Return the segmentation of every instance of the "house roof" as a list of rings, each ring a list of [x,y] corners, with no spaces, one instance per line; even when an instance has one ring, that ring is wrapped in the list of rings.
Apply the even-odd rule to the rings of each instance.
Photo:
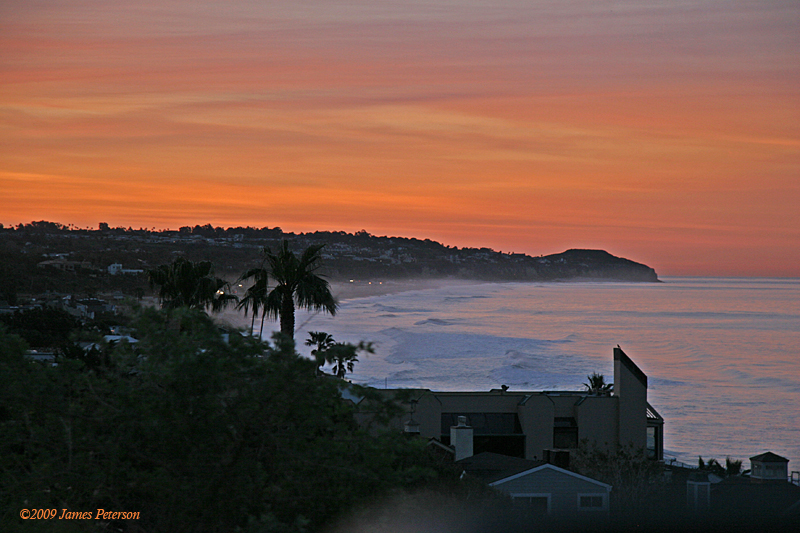
[[[721,482],[711,486],[711,502],[712,508],[721,512],[752,513],[763,513],[777,515],[785,515],[800,516],[800,488],[790,483],[768,484],[752,483],[748,478],[736,476],[727,478]]]
[[[626,367],[646,388],[647,386],[647,377],[644,373],[620,347],[618,346],[614,348],[614,361],[620,361],[622,365]]]
[[[496,486],[518,478],[527,475],[546,469],[553,470],[562,474],[589,482],[605,488],[610,491],[612,486],[542,461],[534,461],[488,452],[483,452],[476,455],[457,461],[456,464],[463,467],[465,472],[478,477],[491,486]]]
[[[548,463],[546,463],[531,469],[521,472],[496,481],[490,484],[490,486],[494,486],[508,482],[521,477],[525,476],[547,469],[557,472],[561,474],[593,484],[602,487],[607,491],[611,491],[612,486],[594,479],[564,469]]]
[[[663,417],[647,402],[647,407],[646,416],[649,421],[659,421],[663,423],[664,421]]]
[[[535,461],[489,452],[483,452],[455,462],[464,469],[464,471],[481,479],[487,483],[492,483],[546,464],[544,461]]]
[[[788,459],[778,455],[771,452],[767,452],[751,457],[750,460],[752,462],[754,461],[759,462],[784,462],[788,463],[789,461]]]

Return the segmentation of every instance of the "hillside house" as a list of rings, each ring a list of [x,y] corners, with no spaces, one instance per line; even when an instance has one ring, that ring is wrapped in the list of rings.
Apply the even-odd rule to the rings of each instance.
[[[510,496],[517,507],[542,515],[582,517],[587,518],[598,515],[607,516],[609,511],[609,498],[612,486],[542,461],[533,461],[486,452],[456,461],[459,467],[463,468],[464,473],[478,478],[497,490]]]
[[[653,460],[663,460],[663,419],[647,401],[647,377],[618,346],[614,351],[614,385],[612,393],[598,394],[585,391],[510,391],[505,388],[482,392],[437,392],[425,389],[380,391],[391,397],[400,398],[407,410],[403,418],[394,420],[392,427],[451,445],[450,429],[463,417],[472,430],[473,453],[490,452],[531,460],[546,460],[559,466],[568,467],[570,451],[576,449],[581,441],[609,450],[627,445],[640,450]],[[371,418],[369,405],[359,405],[361,422],[367,423]]]

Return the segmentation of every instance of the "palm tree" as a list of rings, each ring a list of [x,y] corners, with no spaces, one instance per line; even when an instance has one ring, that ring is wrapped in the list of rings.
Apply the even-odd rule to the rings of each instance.
[[[588,382],[583,384],[587,391],[595,394],[606,395],[611,393],[613,389],[613,384],[607,384],[603,375],[593,372],[591,375],[587,376]]]
[[[726,459],[726,463],[725,468],[727,476],[736,476],[740,474],[742,465],[742,460],[733,460],[728,456]]]
[[[254,333],[254,327],[255,319],[261,309],[261,324],[260,335],[263,334],[263,328],[264,318],[266,314],[266,304],[268,292],[268,272],[263,260],[262,264],[245,272],[237,282],[253,279],[253,283],[247,290],[244,296],[237,306],[237,309],[244,309],[245,317],[249,310],[252,309],[251,332],[252,336]]]
[[[309,246],[299,258],[290,250],[288,240],[283,240],[278,252],[274,253],[268,248],[263,249],[269,273],[276,285],[267,295],[265,311],[272,318],[280,319],[280,332],[290,338],[294,338],[295,318],[295,305],[309,310],[322,311],[335,315],[339,305],[331,294],[329,283],[314,272],[320,267],[321,260],[320,251],[324,245]]]
[[[171,309],[182,307],[186,307],[204,310],[210,307],[213,311],[217,311],[227,306],[236,296],[223,292],[228,284],[223,279],[214,277],[212,263],[204,260],[196,263],[183,258],[178,258],[170,264],[165,264],[146,271],[151,287],[159,286],[158,295],[162,308]]]
[[[348,371],[352,373],[356,362],[358,362],[358,352],[374,353],[373,343],[359,342],[357,345],[349,343],[336,342],[332,336],[324,332],[309,332],[309,337],[305,343],[308,346],[317,346],[311,352],[317,363],[317,374],[321,373],[321,367],[327,363],[333,365],[332,371],[335,376],[343,379]]]
[[[310,346],[315,346],[315,348],[311,350],[311,355],[315,358],[317,365],[317,373],[319,373],[321,368],[326,362],[326,353],[335,343],[333,338],[329,333],[311,331],[309,334],[309,338],[305,341],[305,345]]]

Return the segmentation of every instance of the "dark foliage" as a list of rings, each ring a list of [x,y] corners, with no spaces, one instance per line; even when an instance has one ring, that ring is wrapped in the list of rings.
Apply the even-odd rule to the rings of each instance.
[[[147,271],[147,275],[152,288],[158,286],[158,296],[163,308],[170,309],[185,307],[200,309],[210,308],[216,311],[224,308],[237,298],[224,292],[228,285],[223,279],[215,277],[212,263],[208,261],[193,262],[184,258],[177,258],[172,262]]]
[[[352,405],[340,397],[341,380],[315,377],[316,362],[298,357],[290,340],[282,336],[273,346],[246,335],[232,334],[228,343],[202,311],[183,308],[169,312],[145,309],[136,322],[138,345],[123,343],[93,357],[63,356],[56,367],[30,362],[23,356],[25,344],[19,337],[0,330],[0,442],[0,531],[77,531],[98,530],[191,532],[204,531],[314,531],[362,506],[404,490],[457,481],[456,472],[428,454],[424,444],[393,433],[369,436],[353,422]],[[95,512],[97,508],[140,512],[140,519],[111,522],[101,520],[24,522],[18,516],[23,507]]]
[[[366,342],[361,342],[357,344],[336,342],[332,336],[324,332],[309,332],[309,337],[305,343],[308,346],[315,346],[310,353],[315,359],[319,370],[325,364],[332,365],[332,371],[335,376],[343,380],[347,372],[353,372],[355,363],[358,362],[358,352],[374,353],[374,349],[372,343]]]
[[[662,466],[657,462],[647,459],[643,452],[630,446],[623,446],[610,450],[590,443],[584,438],[570,460],[570,469],[585,476],[607,483],[613,487],[611,507],[616,511],[632,509],[639,507],[663,489]]]
[[[69,343],[71,334],[82,327],[81,323],[77,318],[62,310],[47,308],[34,308],[9,314],[0,315],[0,321],[6,324],[11,332],[24,338],[30,346],[41,347],[59,347]]]

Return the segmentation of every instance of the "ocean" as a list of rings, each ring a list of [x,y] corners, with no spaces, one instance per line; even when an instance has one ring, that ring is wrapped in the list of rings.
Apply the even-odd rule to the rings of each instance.
[[[600,282],[445,284],[441,287],[345,300],[335,317],[299,312],[297,340],[301,351],[310,350],[301,344],[310,331],[326,331],[340,341],[373,341],[376,353],[362,356],[349,380],[379,388],[422,387],[443,391],[488,390],[505,384],[513,390],[580,390],[589,373],[598,372],[613,380],[613,347],[619,345],[649,377],[648,401],[665,419],[665,457],[696,465],[699,458],[742,459],[746,468],[750,457],[768,450],[790,459],[789,470],[800,470],[800,279],[706,278],[665,278],[661,284]]]

